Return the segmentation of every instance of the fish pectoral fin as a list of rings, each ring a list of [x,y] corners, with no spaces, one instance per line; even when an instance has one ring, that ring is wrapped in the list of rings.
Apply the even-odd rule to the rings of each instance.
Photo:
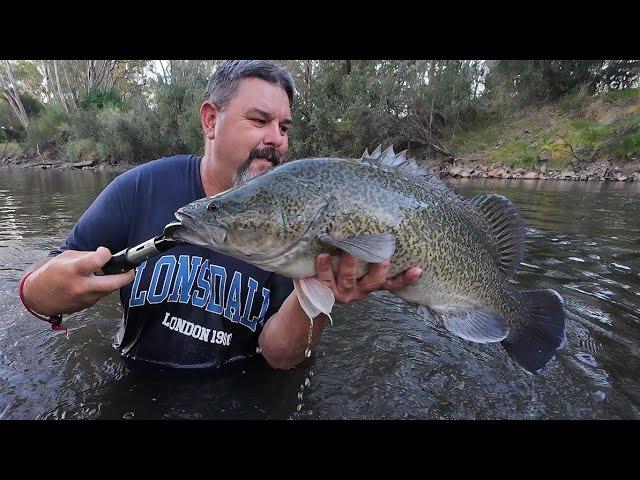
[[[332,326],[333,322],[330,314],[335,303],[335,298],[331,289],[315,277],[306,277],[293,280],[294,286],[294,290],[297,295],[302,308],[310,319],[312,320],[322,313],[328,316]]]
[[[328,234],[322,234],[319,238],[322,242],[347,252],[368,263],[379,263],[391,258],[395,251],[396,246],[395,241],[395,235],[388,233],[380,234],[366,234],[341,240],[338,240]]]
[[[446,313],[439,311],[438,313],[446,329],[452,333],[466,340],[481,343],[488,343],[501,341],[506,338],[509,332],[506,322],[502,317],[493,312],[482,309],[447,309]]]

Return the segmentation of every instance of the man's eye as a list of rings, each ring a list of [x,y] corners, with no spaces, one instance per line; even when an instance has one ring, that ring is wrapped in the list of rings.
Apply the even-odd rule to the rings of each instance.
[[[255,122],[261,124],[261,125],[266,124],[266,120],[257,118],[252,120]]]
[[[288,133],[289,127],[285,126],[281,126],[280,129],[282,134],[284,134]]]

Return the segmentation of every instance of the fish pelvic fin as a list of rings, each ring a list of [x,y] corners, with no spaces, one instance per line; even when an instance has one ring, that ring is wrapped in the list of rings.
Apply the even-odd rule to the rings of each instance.
[[[331,312],[335,303],[335,298],[332,291],[325,285],[315,277],[307,277],[293,280],[294,286],[294,290],[299,300],[301,307],[313,323],[314,318],[323,313],[328,317],[333,326],[333,321],[331,316]]]
[[[512,278],[524,256],[524,223],[515,205],[508,199],[501,195],[491,194],[489,195],[479,195],[467,201],[479,215],[479,220],[491,238],[490,242],[495,260],[501,272]]]
[[[565,337],[565,316],[563,299],[556,291],[549,289],[536,291],[522,292],[519,300],[525,307],[518,310],[524,313],[518,324],[513,326],[508,337],[500,342],[512,359],[529,372],[534,373],[540,370],[553,358]]]

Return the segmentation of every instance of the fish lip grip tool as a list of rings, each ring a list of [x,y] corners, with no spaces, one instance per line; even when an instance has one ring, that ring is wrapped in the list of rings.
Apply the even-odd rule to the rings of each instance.
[[[181,224],[177,220],[166,225],[162,234],[133,247],[127,248],[113,255],[111,259],[101,269],[104,274],[108,275],[124,273],[136,267],[148,259],[153,257],[183,242],[173,239],[171,235]]]

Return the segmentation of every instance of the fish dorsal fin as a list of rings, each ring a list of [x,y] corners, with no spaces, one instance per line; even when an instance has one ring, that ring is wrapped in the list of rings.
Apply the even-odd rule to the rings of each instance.
[[[367,148],[360,159],[361,161],[385,170],[396,173],[404,177],[411,179],[417,183],[439,191],[442,193],[452,197],[460,198],[450,185],[440,178],[439,173],[430,166],[423,166],[418,164],[415,159],[407,156],[406,150],[396,154],[391,145],[382,152],[382,145],[379,145],[370,155]]]
[[[481,195],[474,197],[468,201],[480,215],[482,220],[487,227],[491,242],[494,247],[495,260],[502,272],[511,278],[524,257],[524,223],[515,205],[508,199],[501,195],[491,194],[489,195]]]
[[[383,151],[380,144],[370,155],[367,148],[359,160],[389,171],[399,172],[408,174],[406,176],[412,177],[418,173],[431,175],[435,172],[427,168],[419,166],[413,158],[408,158],[405,150],[397,154],[395,154],[392,144]]]

